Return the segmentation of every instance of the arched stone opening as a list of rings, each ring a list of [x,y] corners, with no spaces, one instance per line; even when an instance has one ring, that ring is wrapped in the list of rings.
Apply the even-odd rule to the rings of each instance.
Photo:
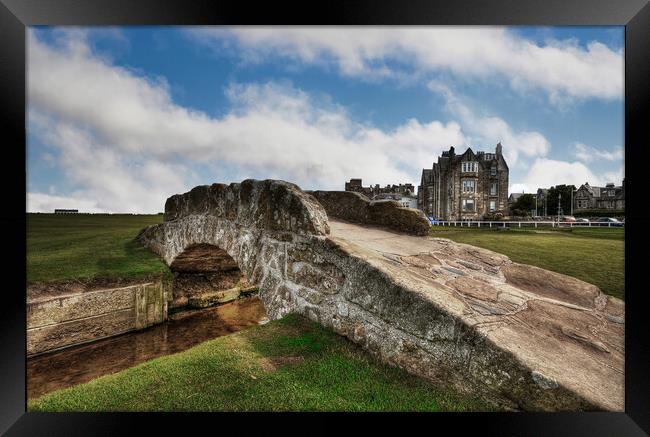
[[[188,245],[170,264],[170,269],[173,274],[173,278],[169,311],[174,312],[186,309],[194,309],[205,308],[228,302],[257,293],[257,287],[253,285],[239,267],[236,261],[223,249],[211,244],[200,243]]]

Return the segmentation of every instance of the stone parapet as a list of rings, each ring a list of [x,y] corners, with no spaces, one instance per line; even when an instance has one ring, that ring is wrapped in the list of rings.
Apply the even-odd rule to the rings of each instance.
[[[311,191],[311,193],[325,209],[329,217],[365,225],[384,227],[408,234],[419,235],[428,235],[430,228],[430,223],[422,211],[416,209],[403,207],[397,201],[386,200],[372,201],[360,193],[347,191]]]

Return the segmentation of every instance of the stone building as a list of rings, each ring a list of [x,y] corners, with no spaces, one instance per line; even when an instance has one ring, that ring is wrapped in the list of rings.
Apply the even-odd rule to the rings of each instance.
[[[415,196],[415,187],[409,183],[396,185],[394,184],[389,184],[382,188],[379,184],[373,186],[363,187],[362,183],[362,179],[354,178],[345,183],[345,191],[349,191],[358,192],[365,195],[370,199],[374,199],[379,195],[390,194],[394,194],[402,196]]]
[[[433,164],[431,169],[423,169],[421,183],[418,187],[418,207],[427,215],[443,220],[482,219],[485,215],[497,213],[508,214],[508,186],[509,170],[502,153],[502,145],[498,142],[494,154],[480,151],[475,153],[469,147],[463,154],[457,155],[453,146],[438,157],[438,162]]]
[[[622,186],[615,186],[614,183],[609,183],[604,187],[590,186],[588,182],[580,186],[576,192],[574,198],[574,210],[599,209],[625,210],[625,180],[624,178]]]

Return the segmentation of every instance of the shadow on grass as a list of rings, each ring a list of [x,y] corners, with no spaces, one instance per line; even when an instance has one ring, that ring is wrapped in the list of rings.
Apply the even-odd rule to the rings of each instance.
[[[132,278],[141,276],[145,279],[154,278],[162,278],[171,277],[171,272],[162,259],[135,240],[126,241],[122,246],[122,250],[106,256],[98,256],[95,263],[96,270],[95,277],[102,278],[112,278],[127,277]]]
[[[273,333],[265,332],[263,336],[248,335],[249,342],[256,353],[281,365],[274,369],[273,381],[288,386],[296,383],[300,391],[294,394],[302,398],[299,409],[304,410],[369,411],[493,411],[493,407],[470,396],[460,394],[451,388],[437,386],[422,378],[410,374],[404,370],[380,362],[348,339],[319,324],[297,315],[290,314],[268,327],[278,331]]]

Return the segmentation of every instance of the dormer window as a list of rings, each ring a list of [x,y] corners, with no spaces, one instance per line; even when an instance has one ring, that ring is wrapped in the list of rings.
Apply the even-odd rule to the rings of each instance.
[[[462,172],[477,172],[478,170],[478,163],[476,162],[462,162]]]
[[[485,160],[490,160],[494,159],[494,154],[488,153],[486,153],[485,156]]]

